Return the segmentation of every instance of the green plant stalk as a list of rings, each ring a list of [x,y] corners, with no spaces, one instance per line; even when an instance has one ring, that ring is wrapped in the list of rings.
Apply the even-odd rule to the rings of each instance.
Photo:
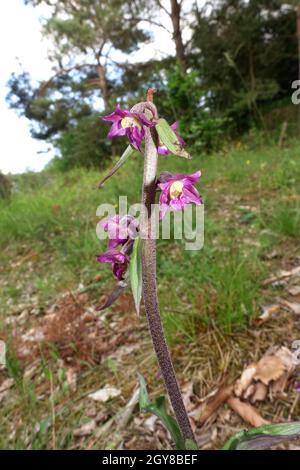
[[[155,204],[157,163],[158,158],[156,141],[157,137],[149,128],[145,128],[145,143],[144,168],[142,200],[142,204],[141,223],[140,228],[143,240],[142,251],[142,279],[144,304],[150,332],[154,348],[160,368],[171,403],[184,440],[190,440],[196,442],[183,401],[166,341],[159,309],[156,280],[156,239],[150,234],[155,234],[154,219],[152,216],[152,205]],[[155,119],[158,119],[156,108],[152,102],[144,102],[133,107],[132,111],[139,112],[143,112],[148,116],[150,110]]]

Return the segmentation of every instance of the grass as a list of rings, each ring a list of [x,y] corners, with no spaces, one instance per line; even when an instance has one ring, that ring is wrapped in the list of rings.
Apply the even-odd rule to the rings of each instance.
[[[231,148],[221,154],[199,157],[189,161],[169,156],[160,158],[160,170],[170,170],[174,172],[193,172],[201,168],[202,177],[198,186],[205,201],[205,242],[202,251],[184,251],[184,242],[179,240],[158,240],[158,275],[160,303],[169,344],[177,350],[180,343],[188,352],[189,344],[196,344],[211,324],[225,334],[246,331],[250,319],[258,313],[260,305],[266,301],[261,291],[261,283],[272,267],[272,262],[266,262],[266,256],[275,249],[285,257],[290,246],[290,257],[300,247],[300,143],[291,141],[284,150],[276,146],[260,147],[254,150]],[[139,201],[142,176],[142,157],[136,154],[100,192],[96,187],[101,175],[97,171],[75,170],[67,174],[42,173],[35,175],[28,174],[15,179],[13,196],[9,202],[0,201],[0,326],[9,338],[12,328],[6,324],[6,319],[17,310],[22,311],[33,304],[37,315],[41,314],[58,299],[59,294],[91,286],[90,296],[97,299],[114,285],[109,266],[97,265],[95,255],[105,249],[105,243],[96,238],[97,206],[102,203],[117,204],[119,195],[128,195],[129,205]],[[80,396],[74,402],[66,385],[64,366],[56,366],[61,362],[60,353],[54,346],[50,356],[43,356],[38,365],[37,379],[33,381],[24,376],[24,366],[15,355],[13,346],[9,348],[8,374],[17,384],[13,397],[2,409],[3,419],[0,425],[0,448],[71,448],[74,444],[72,432],[85,418],[85,410],[80,404]],[[99,367],[86,364],[87,370],[80,375],[80,395],[96,387],[115,376],[129,389],[128,370],[109,357]],[[146,346],[139,351],[139,366],[151,371],[155,368],[153,355],[147,355],[149,344],[149,338]],[[9,421],[17,422],[15,436],[8,437]],[[124,322],[130,308],[124,304]],[[111,331],[110,316],[104,325]],[[131,373],[130,380],[135,380],[135,372]],[[135,326],[130,325],[131,335],[135,330]],[[92,290],[96,279],[98,288]],[[179,351],[175,356],[181,358]]]
[[[183,323],[191,324],[187,317],[199,317],[199,295],[205,299],[200,310],[201,319],[208,322],[213,313],[214,321],[230,328],[233,324],[243,326],[248,317],[255,314],[257,287],[265,271],[261,259],[262,251],[286,238],[298,239],[300,231],[299,191],[300,185],[299,144],[295,143],[282,151],[276,147],[260,148],[256,151],[234,150],[228,154],[195,158],[190,163],[172,156],[160,159],[160,169],[171,169],[175,172],[191,172],[201,167],[203,174],[199,186],[205,201],[205,244],[203,250],[194,252],[184,251],[182,241],[158,241],[158,272],[162,305],[185,313]],[[108,268],[97,264],[94,260],[96,254],[104,249],[105,245],[96,238],[95,230],[97,221],[96,210],[98,205],[105,202],[117,204],[119,194],[128,196],[129,204],[139,201],[142,169],[142,158],[137,155],[99,192],[95,188],[100,176],[97,171],[75,170],[69,174],[57,175],[49,174],[33,175],[34,181],[27,177],[16,185],[14,195],[9,203],[1,202],[0,234],[2,282],[2,308],[9,303],[16,304],[22,302],[28,293],[29,285],[30,297],[34,294],[41,305],[52,300],[59,291],[76,288],[81,282],[84,286],[100,273],[104,283],[110,282],[111,275]],[[26,257],[32,253],[31,270],[27,266]]]

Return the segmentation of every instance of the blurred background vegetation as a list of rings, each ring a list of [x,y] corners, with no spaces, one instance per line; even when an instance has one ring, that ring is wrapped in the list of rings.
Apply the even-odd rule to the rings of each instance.
[[[52,12],[43,22],[43,34],[54,44],[48,58],[53,64],[54,73],[48,80],[37,84],[30,75],[30,71],[12,75],[9,82],[10,91],[7,98],[10,106],[30,120],[33,137],[51,142],[57,150],[57,157],[49,166],[64,170],[76,167],[105,167],[111,156],[120,153],[123,143],[114,142],[113,147],[106,139],[107,128],[97,119],[100,113],[113,111],[117,101],[127,108],[144,97],[148,86],[158,87],[157,104],[160,114],[172,121],[179,120],[181,134],[199,154],[222,149],[228,141],[250,135],[250,140],[263,132],[263,139],[278,139],[283,125],[286,121],[288,134],[297,135],[297,107],[291,104],[292,84],[298,77],[297,1],[263,0],[222,0],[206,3],[201,8],[198,1],[122,0],[25,0],[30,5],[47,4]],[[154,39],[151,31],[153,27],[168,31],[174,42],[176,55],[136,63],[132,58],[134,52],[140,51]],[[171,30],[166,25],[166,17],[170,18]]]

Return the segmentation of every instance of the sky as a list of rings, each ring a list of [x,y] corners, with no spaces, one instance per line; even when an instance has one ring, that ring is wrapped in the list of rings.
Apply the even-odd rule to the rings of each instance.
[[[39,17],[43,15],[43,9],[30,7],[23,4],[23,0],[7,0],[1,2],[0,11],[0,39],[2,48],[0,74],[0,120],[1,124],[0,139],[0,170],[4,173],[18,173],[30,170],[40,171],[53,155],[53,151],[49,153],[41,153],[49,148],[49,144],[33,139],[30,135],[28,119],[18,117],[14,110],[10,110],[5,100],[8,91],[6,84],[12,72],[22,72],[21,63],[24,69],[29,71],[35,79],[42,80],[51,74],[51,65],[47,60],[47,44],[42,39]]]
[[[0,74],[0,120],[1,124],[0,143],[0,172],[5,173],[21,173],[29,170],[36,171],[41,171],[54,155],[55,151],[48,143],[34,139],[30,135],[29,121],[23,117],[19,117],[14,110],[10,110],[5,100],[8,90],[6,85],[12,72],[19,73],[23,70],[28,71],[35,80],[41,81],[50,77],[52,73],[52,65],[47,58],[47,54],[50,44],[42,37],[40,19],[47,16],[48,10],[43,7],[24,6],[23,0],[2,0],[0,8],[0,39],[2,48]],[[153,43],[147,45],[137,52],[130,60],[144,61],[154,56],[158,57],[175,53],[173,41],[168,33],[161,28],[154,28],[153,32],[155,39]],[[169,20],[167,16],[165,20],[167,25]]]

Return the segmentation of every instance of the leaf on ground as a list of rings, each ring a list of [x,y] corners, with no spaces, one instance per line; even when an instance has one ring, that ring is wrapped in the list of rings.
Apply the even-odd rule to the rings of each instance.
[[[214,395],[209,397],[206,401],[190,413],[190,415],[195,421],[201,423],[199,424],[204,424],[218,409],[223,403],[227,401],[232,394],[233,387],[230,385],[223,385],[218,389]]]
[[[280,305],[276,304],[275,305],[265,306],[262,307],[263,311],[263,313],[258,317],[253,320],[252,323],[255,326],[259,326],[268,321],[276,312],[277,314],[280,309]]]
[[[281,359],[278,357],[270,355],[266,355],[257,363],[256,370],[254,377],[255,380],[260,380],[264,384],[268,386],[271,381],[276,381],[281,377],[285,370],[285,366]]]
[[[120,396],[121,392],[120,390],[110,385],[106,385],[105,387],[94,392],[88,395],[88,397],[95,401],[103,402],[103,403],[113,398]]]
[[[75,392],[77,388],[77,374],[74,368],[68,368],[66,372],[66,380],[69,387],[72,392]]]
[[[4,400],[9,393],[10,389],[13,385],[14,384],[14,380],[10,378],[3,381],[0,387],[0,403]]]
[[[263,418],[255,408],[251,405],[247,403],[243,402],[238,398],[234,397],[230,397],[227,402],[234,412],[236,412],[243,420],[249,424],[254,427],[259,427],[265,425],[270,423]]]
[[[243,394],[247,389],[251,383],[256,373],[256,368],[255,364],[251,364],[244,370],[240,378],[240,379],[237,380],[234,388],[234,392],[237,397],[241,397]]]
[[[297,364],[292,352],[287,347],[280,347],[265,354],[257,363],[249,365],[243,372],[240,378],[236,382],[234,389],[234,393],[238,397],[248,400],[252,403],[265,400],[269,394],[271,399],[285,396],[284,395],[284,391],[287,385],[288,380],[294,371]]]
[[[287,300],[283,300],[281,301],[282,305],[286,306],[291,312],[297,315],[300,315],[300,303],[285,301]]]
[[[299,266],[287,271],[283,270],[279,271],[276,275],[271,277],[267,279],[263,282],[263,285],[273,284],[275,282],[291,277],[300,275],[300,266]]]
[[[96,421],[94,420],[92,420],[87,423],[83,424],[80,428],[75,429],[73,433],[74,437],[82,437],[87,436],[91,434],[95,431],[96,427]]]
[[[296,297],[300,296],[300,286],[292,286],[288,288],[288,291],[291,296]]]
[[[251,395],[251,399],[250,400],[252,404],[256,403],[258,401],[264,401],[266,398],[268,394],[268,387],[264,384],[260,382],[259,382],[254,385],[254,391]]]

